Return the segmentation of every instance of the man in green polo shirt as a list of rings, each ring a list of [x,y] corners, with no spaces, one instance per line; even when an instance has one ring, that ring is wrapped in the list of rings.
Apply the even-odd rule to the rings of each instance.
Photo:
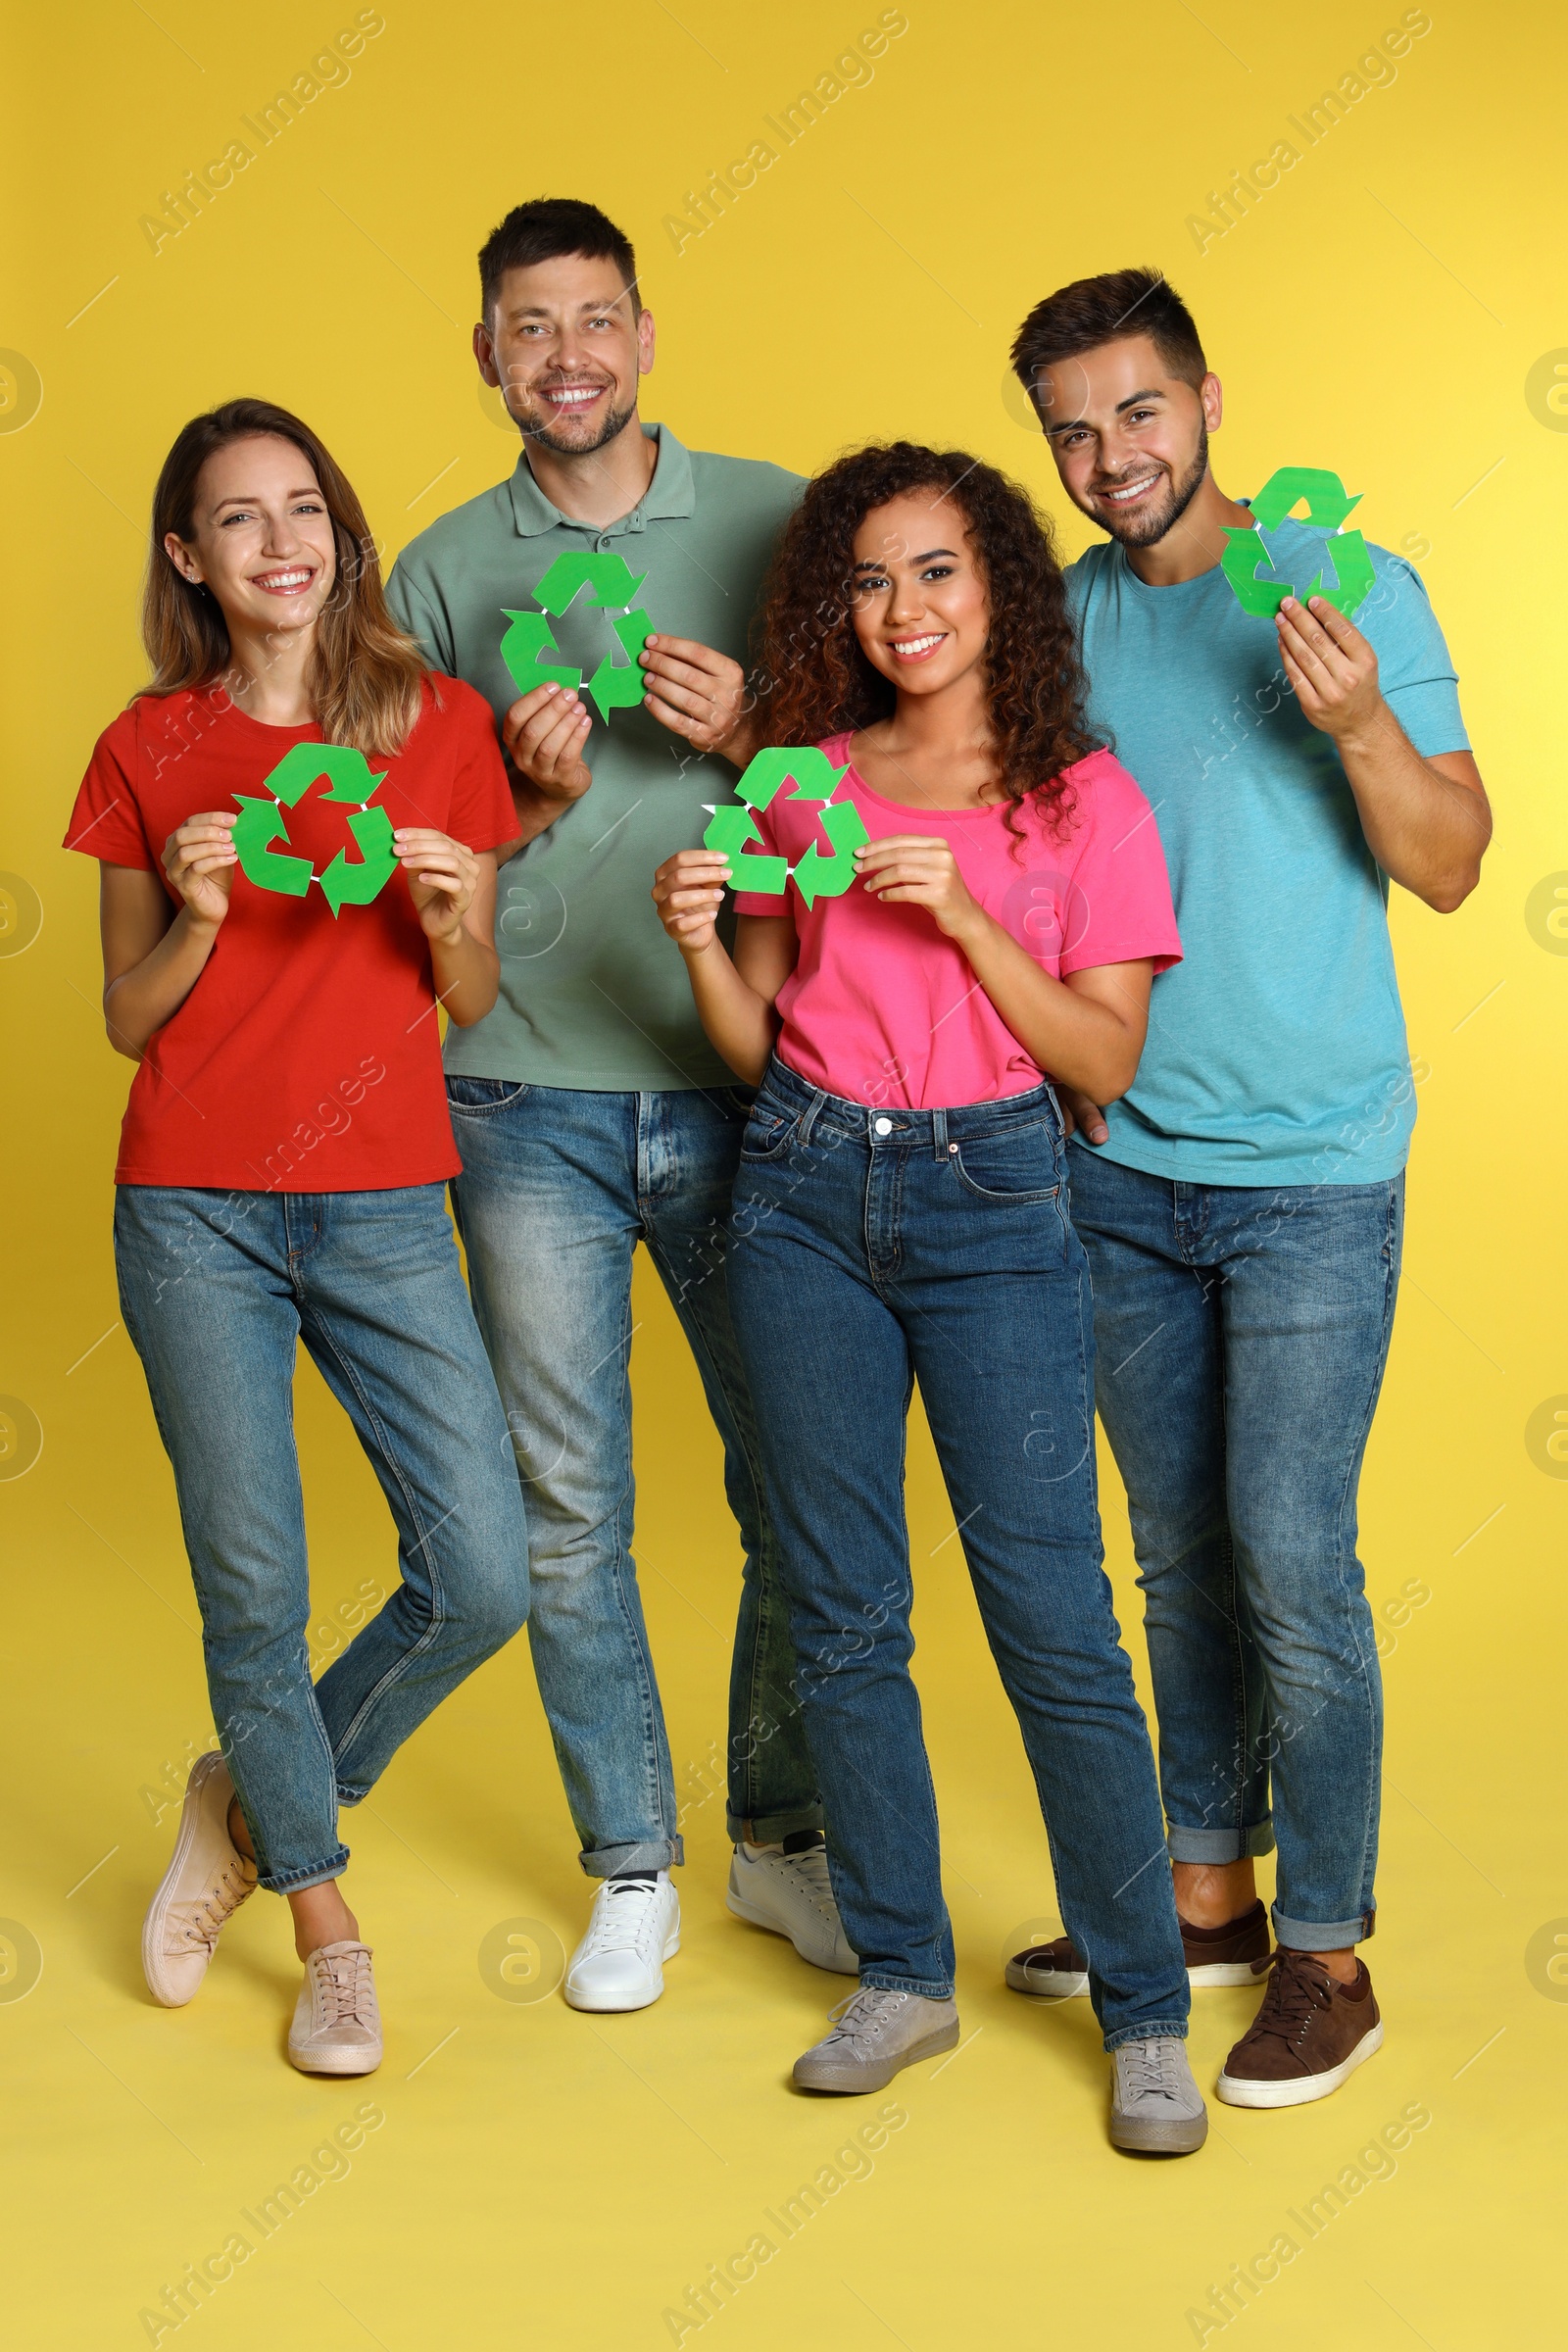
[[[588,1875],[603,1882],[565,1980],[566,1999],[584,2010],[638,2009],[658,1998],[680,1926],[669,1867],[683,1859],[670,1756],[633,1563],[629,1352],[632,1251],[646,1243],[691,1344],[726,1452],[726,1486],[747,1555],[731,1681],[728,1778],[732,1911],[784,1935],[815,1964],[854,1974],[827,1882],[816,1782],[793,1691],[794,1654],[757,1466],[755,1422],[728,1321],[723,1261],[729,1200],[749,1098],[708,1044],[649,896],[648,877],[671,851],[700,844],[710,806],[733,799],[734,770],[718,754],[745,741],[743,659],[762,577],[802,484],[773,465],[685,450],[666,426],[640,423],[637,383],[654,366],[654,318],[641,304],[631,244],[590,204],[546,198],[514,209],[484,244],[475,354],[485,382],[500,387],[524,446],[511,478],[437,521],[402,553],[388,592],[395,612],[436,664],[488,697],[510,760],[523,848],[501,871],[496,911],[502,994],[492,1014],[447,1042],[448,1092],[465,1172],[453,1187],[476,1308],[509,1415],[531,1528],[531,1650]]]

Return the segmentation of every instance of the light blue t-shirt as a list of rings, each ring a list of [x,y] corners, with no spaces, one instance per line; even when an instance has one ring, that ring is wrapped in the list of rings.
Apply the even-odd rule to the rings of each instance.
[[[1333,740],[1306,722],[1282,670],[1274,622],[1245,613],[1218,566],[1182,584],[1148,587],[1113,541],[1088,551],[1065,575],[1081,633],[1093,718],[1152,803],[1169,870],[1185,959],[1155,982],[1146,1048],[1133,1089],[1107,1111],[1106,1157],[1160,1177],[1225,1187],[1384,1182],[1404,1166],[1415,1114],[1407,1046],[1387,920],[1388,881],[1373,859]],[[1381,691],[1417,751],[1426,756],[1468,749],[1450,658],[1420,579],[1404,561],[1371,547],[1377,584],[1354,617],[1378,656]],[[1323,564],[1323,533],[1290,520],[1264,539],[1277,576],[1304,588]]]

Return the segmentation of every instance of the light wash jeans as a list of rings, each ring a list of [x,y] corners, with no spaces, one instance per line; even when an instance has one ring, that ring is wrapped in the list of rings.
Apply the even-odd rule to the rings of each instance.
[[[1172,1182],[1124,1167],[1076,1143],[1070,1154],[1071,1211],[1091,1260],[1099,1352],[1098,1404],[1127,1491],[1145,1606],[1170,1855],[1186,1862],[1225,1863],[1278,1847],[1274,1935],[1287,1947],[1336,1949],[1372,1934],[1380,1803],[1383,1689],[1357,1544],[1357,1481],[1387,1359],[1399,1275],[1404,1178],[1362,1186],[1223,1188]]]
[[[824,1788],[831,1882],[863,1983],[944,1999],[953,1992],[954,1941],[942,1891],[937,1812],[910,1666],[912,1585],[904,1494],[906,1423],[917,1380],[990,1647],[1019,1724],[1046,1823],[1063,1921],[1084,1958],[1107,2049],[1143,2035],[1185,2035],[1189,1996],[1150,1740],[1103,1574],[1092,1427],[1093,1329],[1085,1256],[1064,1212],[1061,1124],[1051,1089],[950,1110],[874,1109],[819,1092],[775,1058],[757,1100],[735,1191],[730,1285],[738,1335],[760,1418],[762,1452],[800,1656],[799,1683]]]
[[[528,1612],[527,1536],[501,1407],[470,1309],[440,1185],[315,1196],[120,1186],[114,1229],[123,1321],[142,1361],[175,1483],[200,1611],[213,1713],[267,1888],[285,1893],[340,1875],[350,1857],[338,1835],[337,1807],[363,1799],[401,1743],[462,1680],[515,1634]],[[309,1572],[291,1394],[299,1340],[351,1419],[397,1523],[402,1583],[313,1688],[308,1668]]]
[[[691,1346],[725,1451],[726,1490],[746,1553],[728,1696],[728,1824],[730,1836],[769,1841],[822,1823],[816,1781],[793,1687],[794,1651],[776,1575],[776,1544],[762,1504],[756,1424],[730,1323],[725,1278],[729,1197],[751,1094],[739,1089],[605,1092],[561,1089],[451,1074],[446,1084],[464,1171],[453,1190],[476,1311],[506,1406],[529,1518],[533,1604],[528,1636],[586,1874],[662,1868],[684,1859],[669,1748],[632,1555],[634,1495],[629,1370],[632,1258],[637,1241],[645,1242]]]

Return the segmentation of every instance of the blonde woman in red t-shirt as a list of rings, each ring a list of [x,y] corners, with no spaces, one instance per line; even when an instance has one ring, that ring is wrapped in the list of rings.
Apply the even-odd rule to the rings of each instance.
[[[467,1025],[494,1004],[500,975],[491,937],[497,849],[517,830],[487,706],[466,686],[434,675],[386,614],[373,543],[354,491],[316,435],[271,403],[239,399],[185,425],[157,483],[143,624],[154,679],[98,740],[66,844],[100,860],[107,1033],[137,1066],[122,1132],[115,1229],[121,1301],[172,1462],[198,1599],[218,1745],[192,1768],[173,1857],[143,1924],[143,1968],[156,2000],[180,2007],[199,1989],[221,1929],[258,1884],[287,1897],[305,1976],[287,2049],[302,2072],[364,2075],[383,2048],[368,1948],[345,1897],[338,1807],[363,1799],[402,1741],[527,1615],[526,1529],[504,1418],[462,1280],[443,1189],[459,1166],[445,1103],[435,1004]],[[354,1423],[397,1525],[402,1581],[314,1687],[307,1632],[311,1600],[291,1389],[300,1340]]]
[[[806,749],[756,772],[757,848],[680,853],[661,869],[654,891],[713,1046],[759,1092],[741,1152],[726,1273],[791,1607],[805,1722],[822,1786],[832,1884],[861,1985],[794,2071],[801,2088],[862,2093],[958,2041],[954,1940],[942,1894],[937,1815],[909,1661],[912,1590],[903,1489],[906,1409],[917,1380],[990,1644],[1016,1714],[1050,1832],[1058,1897],[1111,2058],[1110,2138],[1124,2149],[1184,2154],[1202,2144],[1207,2119],[1185,2054],[1189,1988],[1168,1877],[1154,1764],[1103,1571],[1093,1439],[1093,1335],[1086,1257],[1068,1217],[1063,1131],[1053,1080],[1114,1098],[1133,1081],[1155,975],[1181,955],[1163,861],[1148,802],[1091,728],[1061,576],[1048,533],[1022,491],[974,458],[899,443],[847,456],[810,484],[783,542],[763,617],[770,738]],[[738,892],[733,955],[714,927],[725,880]]]

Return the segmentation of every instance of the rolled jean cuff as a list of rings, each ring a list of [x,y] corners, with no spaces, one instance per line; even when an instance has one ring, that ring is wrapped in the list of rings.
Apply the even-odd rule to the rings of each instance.
[[[282,1872],[259,1871],[257,1884],[265,1889],[285,1895],[326,1883],[343,1875],[350,1858],[349,1849],[339,1843],[335,1857],[317,1865],[309,1865]]]
[[[629,1872],[646,1872],[671,1868],[684,1862],[683,1839],[678,1836],[673,1838],[657,1839],[582,1850],[578,1857],[584,1874],[596,1879],[609,1880]]]
[[[952,1981],[918,1980],[894,1975],[889,1970],[872,1968],[861,1973],[859,1980],[859,1989],[876,1988],[902,1993],[915,1994],[934,2001],[947,2001],[955,1998],[955,1986]]]
[[[1313,1923],[1293,1919],[1282,1913],[1276,1904],[1271,1907],[1271,1920],[1276,1942],[1288,1948],[1309,1951],[1344,1949],[1370,1938],[1375,1932],[1376,1912],[1375,1907],[1350,1919],[1328,1923]]]
[[[822,1805],[817,1803],[783,1812],[747,1818],[726,1812],[726,1829],[732,1844],[747,1840],[754,1845],[777,1844],[790,1836],[808,1831],[824,1832],[825,1825]]]
[[[1103,2045],[1107,2053],[1131,2041],[1163,2038],[1187,2039],[1189,2032],[1189,2022],[1186,2016],[1176,2018],[1137,2023],[1104,2034]]]
[[[1276,1843],[1270,1815],[1250,1827],[1223,1829],[1196,1829],[1173,1825],[1167,1827],[1166,1847],[1171,1860],[1192,1864],[1224,1865],[1273,1852]]]

